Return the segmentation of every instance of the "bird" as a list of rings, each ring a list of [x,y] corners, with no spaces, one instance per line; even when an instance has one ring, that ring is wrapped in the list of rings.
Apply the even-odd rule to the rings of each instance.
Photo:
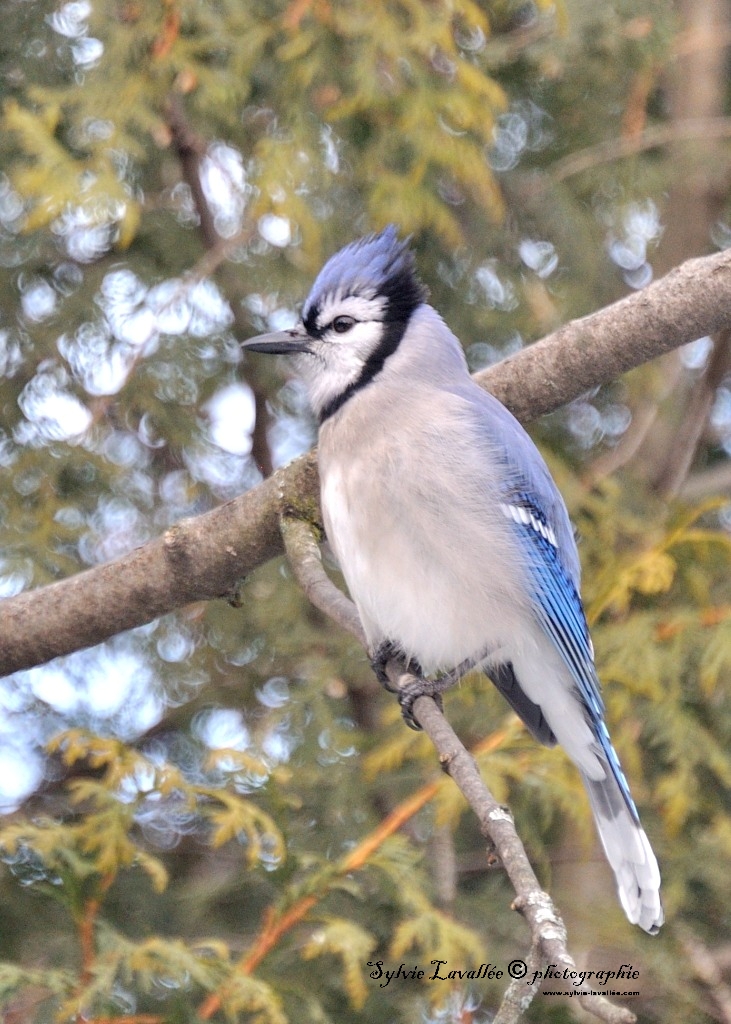
[[[629,921],[654,935],[663,923],[659,868],[607,729],[591,640],[580,596],[580,567],[574,532],[562,497],[533,441],[507,408],[472,379],[461,344],[429,300],[410,245],[392,224],[345,246],[326,261],[316,278],[295,327],[255,337],[243,343],[244,350],[292,356],[295,373],[303,380],[318,427],[318,462],[325,533],[361,619],[374,669],[383,683],[387,660],[398,655],[421,679],[445,673],[450,681],[465,667],[484,670],[536,740],[548,746],[560,744],[577,767],[585,786],[602,846],[615,876],[619,899]]]

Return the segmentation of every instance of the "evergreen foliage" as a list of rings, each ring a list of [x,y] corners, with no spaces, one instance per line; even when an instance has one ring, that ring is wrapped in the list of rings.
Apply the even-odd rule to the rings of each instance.
[[[326,254],[358,233],[394,221],[415,239],[421,273],[475,368],[620,295],[632,279],[607,251],[644,244],[651,264],[674,167],[657,149],[562,176],[557,161],[620,135],[638,82],[650,81],[641,109],[663,121],[661,76],[677,39],[676,19],[659,0],[522,4],[511,0],[351,0],[163,0],[5,0],[0,57],[0,593],[3,597],[111,560],[178,522],[240,492],[261,479],[249,441],[253,400],[270,408],[275,462],[308,448],[314,437],[298,385],[241,364],[242,333],[286,324]],[[478,1019],[498,1006],[505,982],[373,981],[369,961],[428,968],[433,959],[463,970],[526,956],[526,934],[503,874],[488,867],[482,837],[424,736],[405,729],[392,698],[378,690],[362,651],[306,603],[285,565],[276,561],[240,584],[240,608],[195,605],[102,645],[0,682],[0,770],[23,784],[5,791],[0,830],[0,1003],[9,1021],[182,1022],[220,1017],[259,1024]],[[648,1020],[709,1021],[709,988],[697,980],[688,937],[715,951],[731,943],[727,893],[731,840],[731,618],[728,502],[660,500],[642,474],[620,473],[589,487],[582,473],[622,437],[633,400],[654,388],[655,369],[644,369],[536,426],[580,533],[585,595],[612,734],[662,866],[668,923],[654,942],[627,927],[598,854],[579,777],[563,755],[536,745],[485,678],[470,678],[446,698],[446,710],[498,799],[509,803],[542,882],[552,891],[588,967],[639,964],[641,998],[626,1002]],[[526,1019],[568,1021],[567,1003],[538,998]],[[725,452],[717,435],[703,440],[700,459],[721,464]],[[191,156],[203,179],[202,200],[184,164]]]

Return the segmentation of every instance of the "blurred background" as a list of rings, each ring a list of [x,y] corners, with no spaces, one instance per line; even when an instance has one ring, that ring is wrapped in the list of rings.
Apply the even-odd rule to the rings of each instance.
[[[3,0],[0,42],[0,596],[7,597],[119,557],[178,522],[242,493],[314,443],[316,432],[301,388],[283,362],[241,357],[239,342],[253,333],[290,326],[322,261],[342,244],[391,221],[414,239],[420,273],[476,370],[646,284],[683,260],[731,246],[729,46],[731,7],[726,0],[386,0],[379,4],[325,0]],[[381,693],[361,650],[305,602],[284,562],[272,562],[241,583],[241,605],[195,604],[96,647],[0,681],[0,1003],[8,1024],[65,1018],[191,1021],[224,1012],[244,1022],[488,1021],[504,983],[373,982],[367,962],[502,966],[527,952],[527,934],[503,874],[489,867],[477,825],[423,737],[404,728],[392,697]],[[663,870],[667,924],[655,940],[626,924],[596,841],[578,775],[561,753],[537,747],[484,678],[471,679],[446,698],[446,711],[499,799],[509,802],[532,861],[568,923],[570,950],[585,970],[635,965],[639,996],[621,1000],[644,1020],[731,1021],[731,704],[728,687],[731,663],[731,343],[721,335],[700,339],[530,426],[565,495],[581,539],[584,591],[614,738]],[[567,1022],[583,1015],[579,1001],[537,998],[525,1019]]]

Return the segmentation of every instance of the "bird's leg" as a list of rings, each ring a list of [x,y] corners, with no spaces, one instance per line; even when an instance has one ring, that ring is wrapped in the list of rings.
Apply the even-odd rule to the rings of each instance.
[[[424,679],[423,669],[416,659],[408,659],[400,645],[394,641],[387,640],[380,643],[371,660],[372,667],[380,683],[390,692],[401,694],[409,677],[414,684],[418,681],[428,685],[429,681]],[[399,664],[399,675],[396,679],[394,672],[388,673],[387,666],[394,661]]]
[[[393,641],[382,641],[376,650],[371,660],[372,667],[381,684],[390,692],[396,693],[398,698],[404,720],[408,726],[418,731],[421,727],[412,714],[413,705],[420,696],[428,696],[435,700],[438,706],[442,710],[441,692],[453,683],[442,684],[442,679],[434,680],[426,679],[419,663],[414,659],[407,659],[401,647]],[[390,676],[386,670],[387,665],[394,660],[399,661],[403,669],[396,678]]]
[[[407,661],[405,654],[399,644],[390,640],[384,640],[377,647],[371,659],[371,665],[380,683],[391,692],[398,692],[398,688],[394,685],[385,668],[391,660],[396,660],[402,663],[405,671],[412,672],[418,676],[421,672],[421,667],[413,660]]]
[[[425,696],[433,699],[440,711],[443,711],[443,707],[441,679],[435,680],[426,679],[422,676],[414,673],[409,669],[399,677],[397,685],[392,684],[388,688],[397,695],[404,721],[409,727],[420,732],[422,728],[413,715],[413,707],[417,699]]]
[[[407,725],[417,731],[421,729],[413,716],[412,709],[415,702],[420,696],[428,696],[436,702],[440,710],[443,710],[442,694],[460,681],[461,678],[479,666],[495,652],[490,648],[486,648],[476,655],[466,659],[453,669],[433,680],[426,679],[419,663],[414,659],[407,660],[403,651],[397,643],[389,640],[381,642],[372,657],[371,664],[378,679],[387,690],[397,694],[403,717]],[[401,662],[403,670],[395,681],[386,671],[387,664],[393,660]]]

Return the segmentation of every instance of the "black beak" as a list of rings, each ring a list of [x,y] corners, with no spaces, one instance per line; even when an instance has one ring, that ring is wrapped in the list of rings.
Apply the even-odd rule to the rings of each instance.
[[[242,350],[272,354],[289,354],[309,351],[310,337],[305,330],[303,325],[299,324],[293,328],[281,331],[256,336],[242,343]]]

